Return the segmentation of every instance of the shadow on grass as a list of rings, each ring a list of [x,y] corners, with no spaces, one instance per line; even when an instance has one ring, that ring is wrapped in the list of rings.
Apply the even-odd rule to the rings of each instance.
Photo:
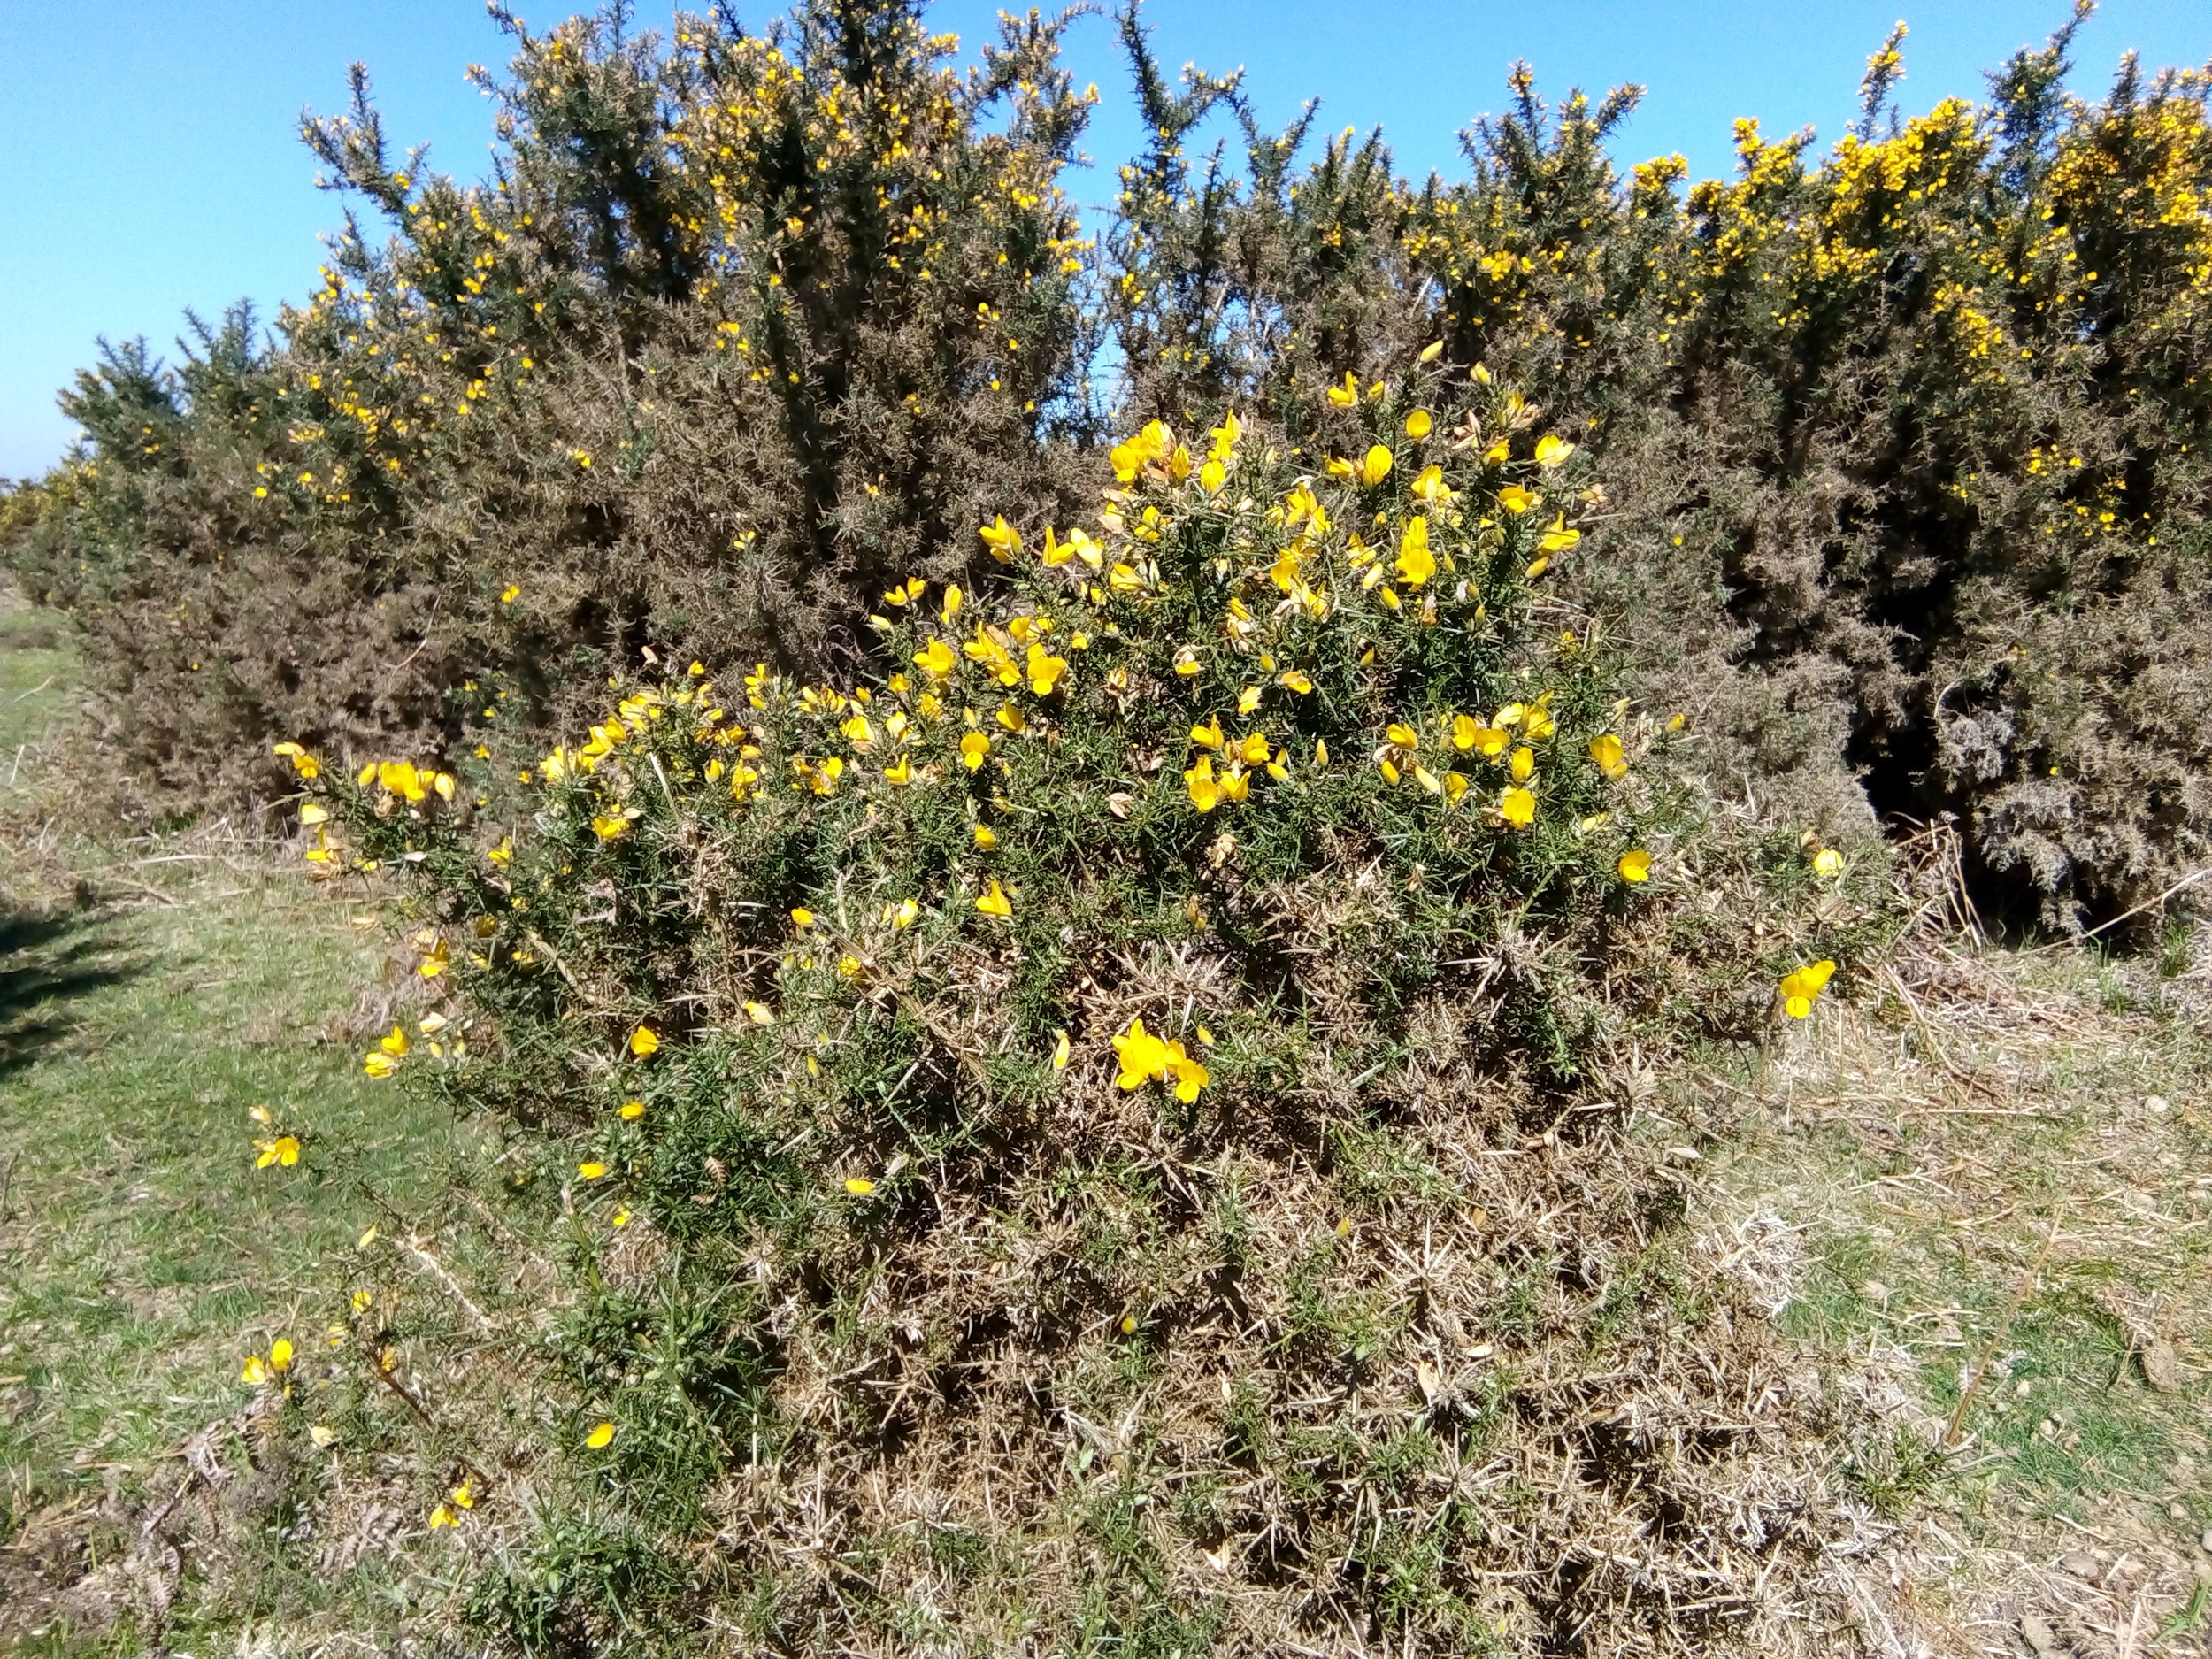
[[[73,908],[0,910],[0,1079],[27,1065],[67,1034],[72,1026],[70,1004],[81,996],[134,977],[143,965],[123,957],[96,910],[81,902]]]

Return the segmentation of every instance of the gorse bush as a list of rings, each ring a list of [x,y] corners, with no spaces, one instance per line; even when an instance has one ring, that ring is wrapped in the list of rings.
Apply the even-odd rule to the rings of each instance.
[[[524,786],[383,760],[347,777],[292,744],[321,870],[402,872],[409,957],[427,995],[368,1056],[367,1069],[506,1126],[476,1329],[426,1342],[442,1400],[468,1395],[463,1354],[496,1351],[495,1403],[426,1455],[479,1471],[466,1519],[479,1626],[528,1649],[681,1642],[709,1628],[803,1652],[934,1644],[1265,1652],[1349,1624],[1376,1639],[1520,1646],[1541,1632],[1659,1630],[1692,1532],[1654,1532],[1633,1573],[1606,1552],[1669,1506],[1723,1524],[1790,1583],[1827,1525],[1796,1480],[1811,1402],[1780,1379],[1736,1439],[1678,1455],[1663,1433],[1588,1444],[1587,1388],[1678,1418],[1722,1381],[1675,1369],[1736,1297],[1665,1233],[1671,1184],[1573,1103],[1698,1022],[1727,1034],[1798,1014],[1875,923],[1834,853],[1733,848],[1676,767],[1677,737],[1624,698],[1597,620],[1552,596],[1550,563],[1577,544],[1581,457],[1517,394],[1427,372],[1334,390],[1322,465],[1307,471],[1228,419],[1202,436],[1151,423],[1111,449],[1117,483],[1090,528],[983,532],[995,564],[974,587],[901,580],[875,617],[886,672],[836,685],[798,683],[762,664],[736,686],[691,673],[630,687],[584,741],[541,757]],[[1617,1465],[1615,1484],[1555,1478],[1593,1455]],[[1699,898],[1714,883],[1747,888],[1732,914]],[[1446,1490],[1494,1459],[1511,1479]]]
[[[1466,134],[1471,176],[1414,187],[1394,179],[1380,136],[1340,138],[1302,174],[1289,167],[1311,118],[1275,136],[1253,126],[1234,83],[1191,75],[1178,96],[1139,76],[1158,139],[1125,188],[1110,298],[1140,409],[1195,407],[1234,396],[1295,434],[1343,367],[1377,368],[1440,332],[1453,360],[1508,365],[1600,455],[1617,512],[1578,567],[1585,595],[1620,618],[1653,692],[1695,704],[1754,773],[1799,767],[1809,746],[1861,771],[1878,810],[1962,818],[1978,877],[2060,923],[2151,899],[2204,856],[2208,725],[2188,687],[2205,673],[2205,333],[2212,295],[2212,141],[2202,74],[2123,69],[2101,104],[2070,98],[2061,85],[2084,4],[2043,50],[2022,51],[1993,77],[1986,107],[1952,98],[1909,123],[1893,113],[1901,29],[1869,64],[1862,121],[1816,165],[1804,133],[1776,143],[1739,123],[1740,178],[1680,189],[1686,165],[1668,157],[1617,176],[1602,149],[1640,89],[1548,110],[1518,67],[1512,110]],[[1224,101],[1244,120],[1245,165],[1184,156],[1192,125]],[[1833,797],[1812,768],[1795,793]]]
[[[973,519],[1008,499],[1066,500],[1075,475],[1061,451],[1089,431],[1077,226],[1056,181],[1088,112],[1054,60],[1058,25],[1014,20],[964,77],[910,4],[818,4],[757,36],[680,19],[669,45],[626,34],[620,9],[534,35],[503,14],[518,50],[508,78],[482,82],[498,100],[503,158],[490,182],[466,187],[390,151],[358,70],[352,111],[305,128],[330,175],[391,227],[385,244],[349,217],[312,298],[265,348],[242,310],[171,372],[122,349],[63,399],[90,447],[53,475],[46,507],[15,556],[34,588],[79,616],[116,729],[153,784],[225,778],[267,786],[265,734],[276,728],[352,745],[457,743],[472,722],[547,720],[640,647],[764,653],[793,666],[848,657],[866,597],[897,572],[941,570],[968,550]]]
[[[16,569],[89,630],[114,732],[154,780],[276,785],[249,756],[280,732],[352,747],[473,748],[487,719],[548,731],[580,710],[573,690],[656,656],[849,671],[872,657],[866,608],[896,574],[956,578],[979,556],[966,526],[1002,512],[1028,529],[1070,511],[1102,427],[1092,366],[1113,364],[1121,430],[1156,417],[1197,431],[1233,408],[1288,452],[1317,440],[1339,377],[1398,375],[1424,342],[1507,372],[1602,461],[1613,506],[1564,577],[1611,618],[1645,695],[1694,710],[1726,758],[1832,834],[1878,812],[1960,816],[1984,887],[2061,925],[2146,902],[2205,852],[2202,586],[2212,153],[2202,76],[2124,67],[2101,104],[2062,91],[2075,19],[1991,76],[1991,100],[1897,119],[1901,33],[1870,60],[1862,119],[1824,160],[1739,124],[1740,177],[1687,188],[1680,157],[1617,173],[1606,151],[1640,89],[1548,107],[1517,66],[1509,111],[1465,134],[1466,176],[1401,180],[1380,134],[1335,138],[1302,163],[1314,112],[1277,134],[1258,126],[1236,76],[1164,75],[1132,9],[1119,19],[1148,137],[1094,245],[1057,188],[1090,107],[1056,63],[1062,23],[1013,19],[964,81],[910,0],[823,0],[761,37],[685,17],[668,44],[626,34],[620,9],[518,42],[501,99],[501,169],[473,188],[392,160],[369,102],[307,129],[333,176],[393,225],[382,248],[349,219],[317,298],[265,349],[241,312],[168,372],[121,349],[65,399],[91,439],[10,534]],[[1242,157],[1202,136],[1229,119]]]

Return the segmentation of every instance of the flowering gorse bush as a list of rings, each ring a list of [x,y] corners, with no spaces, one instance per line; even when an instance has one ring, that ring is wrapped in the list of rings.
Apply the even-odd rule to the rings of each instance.
[[[428,884],[424,972],[458,985],[544,1093],[659,1087],[694,1041],[739,1047],[749,1065],[787,1068],[801,1092],[856,1100],[918,1052],[946,1042],[983,1086],[1035,1097],[1120,1048],[1123,1079],[1172,1074],[1183,1105],[1276,1084],[1279,1022],[1305,1002],[1280,957],[1288,942],[1349,903],[1368,933],[1402,940],[1348,987],[1363,1060],[1420,999],[1456,980],[1487,1033],[1471,1054],[1486,1071],[1571,1077],[1596,1032],[1579,956],[1635,904],[1687,818],[1675,791],[1640,770],[1668,735],[1612,695],[1603,641],[1543,595],[1546,568],[1577,541],[1571,443],[1536,432],[1517,394],[1489,394],[1446,432],[1420,380],[1398,388],[1340,387],[1342,454],[1308,475],[1244,436],[1236,417],[1186,442],[1156,421],[1113,449],[1118,484],[1094,524],[1025,539],[1000,518],[980,535],[1001,570],[972,592],[914,579],[886,592],[874,621],[895,671],[870,684],[799,686],[759,666],[736,687],[692,677],[634,688],[579,746],[557,748],[535,767],[529,820],[492,834],[494,814],[458,811],[451,775],[388,761],[305,811],[326,862],[334,810],[355,863],[408,862]],[[1081,985],[1107,998],[1153,952],[1213,961],[1225,975],[1219,1006],[1132,1006],[1127,1018],[1068,1022]],[[916,1016],[949,994],[959,1031],[987,1015],[993,1039],[978,1046]],[[1525,960],[1486,959],[1506,936],[1529,941]],[[869,1123],[849,1156],[889,1156]],[[856,1019],[876,1037],[832,1040]]]
[[[1229,418],[1202,432],[1149,422],[1111,449],[1112,488],[1085,521],[1024,532],[994,514],[973,586],[902,580],[873,614],[885,671],[833,686],[753,670],[621,684],[589,734],[499,779],[383,760],[343,772],[296,749],[319,872],[398,880],[419,1002],[364,1057],[365,1069],[503,1125],[503,1218],[481,1303],[534,1333],[498,1384],[515,1449],[476,1446],[469,1467],[516,1471],[480,1494],[469,1525],[499,1527],[475,1605],[501,1631],[682,1625],[709,1606],[763,1635],[854,1627],[764,1542],[738,1563],[776,1594],[733,1611],[708,1543],[734,1504],[773,1534],[804,1487],[865,1531],[938,1489],[1004,1563],[942,1606],[979,1634],[1071,1619],[1087,1594],[1116,1627],[1226,1617],[1204,1590],[1145,1588],[1147,1543],[1085,1553],[1108,1463],[1067,1448],[1071,1423],[1146,1423],[1148,1476],[1114,1475],[1118,1504],[1156,1479],[1179,1496],[1167,1532],[1227,1563],[1230,1534],[1276,1537],[1245,1569],[1249,1644],[1304,1628],[1301,1586],[1330,1580],[1378,1630],[1534,1618],[1565,1510],[1496,1546],[1468,1509],[1363,1545],[1360,1497],[1497,1440],[1511,1386],[1441,1414],[1412,1451],[1362,1402],[1410,1386],[1445,1318],[1464,1354],[1580,1366],[1590,1286],[1560,1289],[1550,1229],[1577,1213],[1577,1252],[1629,1248],[1636,1201],[1604,1219],[1544,1178],[1496,1189],[1484,1160],[1566,1145],[1547,1125],[1703,1010],[1726,1029],[1755,1028],[1806,949],[1846,950],[1864,917],[1791,845],[1805,881],[1766,946],[1712,945],[1701,1004],[1663,967],[1711,918],[1701,799],[1674,773],[1675,733],[1617,696],[1602,634],[1548,589],[1579,542],[1581,454],[1516,392],[1425,367],[1393,383],[1340,380],[1315,465],[1301,466]],[[1414,1315],[1351,1241],[1417,1216],[1434,1249],[1502,1253],[1513,1284],[1472,1264],[1432,1292],[1448,1315]],[[1235,1499],[1237,1460],[1280,1472],[1317,1457],[1335,1476]],[[577,1553],[638,1568],[622,1594],[594,1592]],[[1446,1563],[1412,1601],[1386,1586],[1423,1560]],[[541,1256],[503,1231],[554,1229]]]

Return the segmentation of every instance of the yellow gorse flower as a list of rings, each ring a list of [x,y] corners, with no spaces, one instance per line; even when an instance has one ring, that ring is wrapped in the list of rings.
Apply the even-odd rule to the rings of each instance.
[[[1210,1077],[1205,1067],[1185,1052],[1179,1040],[1164,1041],[1145,1030],[1141,1018],[1134,1018],[1126,1031],[1110,1040],[1119,1059],[1118,1087],[1132,1092],[1155,1079],[1172,1084],[1176,1098],[1187,1104],[1194,1101]]]
[[[1575,452],[1577,446],[1555,435],[1548,435],[1539,441],[1533,451],[1533,458],[1537,465],[1548,469],[1559,465]]]
[[[1370,448],[1361,464],[1358,475],[1362,483],[1370,488],[1379,485],[1389,475],[1394,461],[1393,452],[1386,446],[1377,444]]]
[[[1499,490],[1497,496],[1498,503],[1502,510],[1517,516],[1527,512],[1540,503],[1541,495],[1517,484],[1505,486]]]
[[[1604,733],[1591,740],[1587,749],[1591,757],[1603,775],[1609,780],[1617,780],[1625,775],[1628,769],[1622,743],[1617,735]]]
[[[1028,648],[1025,665],[1033,693],[1041,698],[1051,695],[1068,670],[1069,664],[1065,658],[1049,654],[1040,645],[1032,643]]]
[[[1801,967],[1784,978],[1778,987],[1786,1017],[1793,1018],[1803,1018],[1809,1016],[1815,1001],[1824,988],[1838,966],[1834,961],[1824,958]]]
[[[319,763],[297,742],[285,741],[274,745],[273,753],[289,759],[296,775],[303,780],[313,780],[320,774]]]
[[[972,772],[979,769],[987,755],[990,746],[989,738],[980,732],[972,731],[964,735],[960,741],[959,749],[964,766]]]
[[[1501,816],[1508,824],[1517,828],[1525,828],[1532,824],[1535,813],[1535,797],[1528,789],[1516,786],[1506,788],[1500,800],[1498,810]]]
[[[1010,900],[996,878],[992,878],[987,891],[975,901],[975,908],[980,913],[1002,919],[1010,919],[1011,910]]]
[[[1352,407],[1359,402],[1359,388],[1356,375],[1348,369],[1340,385],[1331,387],[1327,393],[1328,402],[1339,407]]]
[[[1617,873],[1623,881],[1633,885],[1648,881],[1652,863],[1651,856],[1647,851],[1638,849],[1623,853],[1617,862]]]
[[[1022,541],[1018,531],[1009,526],[1002,515],[996,517],[993,524],[980,527],[980,534],[987,550],[995,560],[1002,563],[1010,563],[1022,549]]]
[[[1394,568],[1399,580],[1410,588],[1417,588],[1425,584],[1435,574],[1437,565],[1430,548],[1427,520],[1425,516],[1417,515],[1409,518],[1402,535]]]
[[[257,1140],[254,1144],[258,1154],[255,1167],[266,1169],[273,1164],[290,1168],[297,1164],[301,1149],[300,1143],[295,1135],[284,1134],[267,1140]]]
[[[1175,447],[1171,430],[1156,419],[1110,451],[1110,459],[1118,483],[1130,484],[1145,466],[1167,460]]]
[[[1425,439],[1432,429],[1432,417],[1427,409],[1417,409],[1409,415],[1404,424],[1404,429],[1408,436],[1417,442]]]

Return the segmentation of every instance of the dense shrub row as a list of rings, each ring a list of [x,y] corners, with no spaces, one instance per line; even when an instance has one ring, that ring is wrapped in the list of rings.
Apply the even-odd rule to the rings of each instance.
[[[1902,61],[1893,38],[1870,64],[1863,118],[1824,160],[1739,124],[1740,176],[1687,190],[1678,157],[1617,175],[1603,149],[1637,90],[1548,111],[1517,70],[1511,110],[1467,134],[1465,177],[1400,181],[1380,136],[1338,138],[1302,164],[1311,112],[1281,134],[1257,128],[1234,78],[1162,74],[1133,12],[1121,19],[1149,140],[1095,245],[1056,188],[1089,108],[1056,63],[1061,24],[1015,19],[964,80],[908,0],[818,0],[764,37],[688,18],[664,47],[605,16],[527,35],[499,96],[506,157],[491,184],[466,188],[390,157],[368,102],[306,131],[334,177],[388,221],[385,244],[349,219],[318,297],[265,347],[240,313],[172,371],[119,349],[65,400],[90,435],[10,536],[15,568],[83,621],[117,732],[152,781],[272,783],[250,756],[271,733],[449,747],[491,718],[542,726],[637,651],[811,669],[868,660],[865,608],[895,572],[949,576],[982,557],[972,527],[1002,514],[1028,533],[1069,507],[1102,426],[1093,366],[1114,364],[1122,416],[1207,425],[1233,407],[1293,453],[1309,442],[1341,375],[1400,373],[1417,347],[1441,337],[1448,365],[1501,367],[1602,458],[1612,505],[1569,578],[1622,621],[1655,692],[1691,706],[1752,773],[1854,767],[1881,810],[1962,815],[1981,872],[2062,922],[2154,895],[2205,851],[2205,387],[2212,259],[2212,147],[2202,75],[2124,69],[2099,104],[2062,89],[2074,22],[1993,76],[1987,105],[1950,100],[1904,124],[1889,107]],[[1243,142],[1193,153],[1204,123],[1226,118]]]

